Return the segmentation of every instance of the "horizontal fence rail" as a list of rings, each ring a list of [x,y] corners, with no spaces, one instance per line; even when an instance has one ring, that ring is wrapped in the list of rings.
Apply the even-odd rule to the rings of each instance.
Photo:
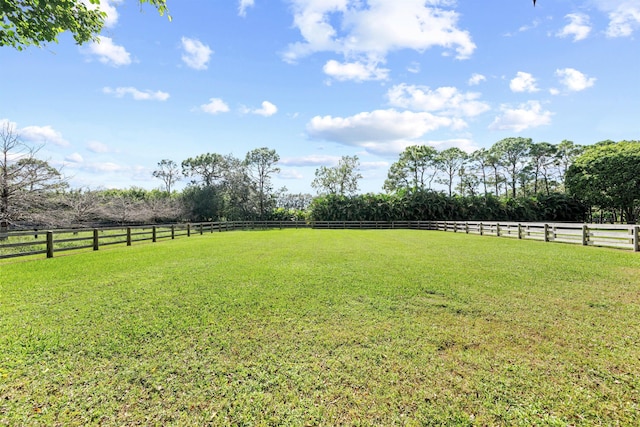
[[[634,225],[599,224],[553,223],[527,223],[505,222],[462,222],[438,221],[429,223],[429,230],[449,231],[491,236],[535,240],[550,242],[580,244],[586,246],[593,246],[617,248],[640,252],[640,243],[639,238],[640,226]]]
[[[208,222],[188,224],[171,224],[68,229],[21,231],[12,231],[0,233],[0,259],[45,254],[48,259],[56,253],[84,249],[98,250],[102,247],[119,244],[130,246],[135,242],[152,242],[197,234],[243,230],[280,229],[293,228],[332,229],[404,229],[442,231],[519,239],[576,244],[624,249],[640,252],[640,226],[633,225],[557,223],[536,223],[461,221],[256,221],[238,221],[234,222]]]

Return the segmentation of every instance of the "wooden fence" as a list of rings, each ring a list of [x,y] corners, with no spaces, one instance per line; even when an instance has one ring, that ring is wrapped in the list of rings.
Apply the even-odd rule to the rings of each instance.
[[[240,230],[299,228],[328,229],[399,229],[430,230],[550,242],[557,242],[624,249],[640,252],[640,225],[552,223],[481,222],[477,221],[462,222],[450,221],[397,221],[391,222],[365,221],[244,221],[242,222],[207,222],[191,224],[174,224],[72,229],[59,229],[44,231],[13,231],[0,233],[0,259],[43,254],[49,259],[56,253],[84,249],[98,250],[102,247],[120,244],[130,246],[136,242],[152,242],[195,234]]]
[[[634,225],[594,224],[559,223],[527,223],[505,222],[461,222],[439,221],[430,223],[429,230],[436,230],[521,239],[540,240],[538,241],[578,244],[589,246],[607,247],[631,250],[640,253],[640,243],[639,238],[640,226]]]

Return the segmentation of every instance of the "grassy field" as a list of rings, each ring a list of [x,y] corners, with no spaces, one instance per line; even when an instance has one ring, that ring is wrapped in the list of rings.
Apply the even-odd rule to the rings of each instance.
[[[506,425],[640,425],[640,255],[622,251],[447,233],[400,230],[358,231],[330,230],[278,230],[220,233],[130,247],[120,247],[45,260],[0,263],[0,425],[248,425],[458,425],[463,426]]]

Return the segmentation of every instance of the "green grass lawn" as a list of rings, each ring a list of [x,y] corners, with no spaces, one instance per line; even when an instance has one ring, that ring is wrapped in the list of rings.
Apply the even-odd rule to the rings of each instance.
[[[628,252],[577,246],[446,233],[403,230],[356,231],[334,230],[276,230],[272,231],[219,233],[130,247],[117,247],[56,258],[0,263],[0,425],[248,425],[558,425],[640,425],[640,255]]]

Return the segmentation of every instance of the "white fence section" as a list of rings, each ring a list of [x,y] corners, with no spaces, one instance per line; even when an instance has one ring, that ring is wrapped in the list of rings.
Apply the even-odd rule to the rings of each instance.
[[[569,243],[593,246],[608,247],[631,250],[640,252],[640,244],[638,236],[640,232],[640,225],[594,224],[558,223],[527,223],[505,222],[466,222],[438,221],[429,223],[428,229],[473,234],[536,240],[548,242]]]

